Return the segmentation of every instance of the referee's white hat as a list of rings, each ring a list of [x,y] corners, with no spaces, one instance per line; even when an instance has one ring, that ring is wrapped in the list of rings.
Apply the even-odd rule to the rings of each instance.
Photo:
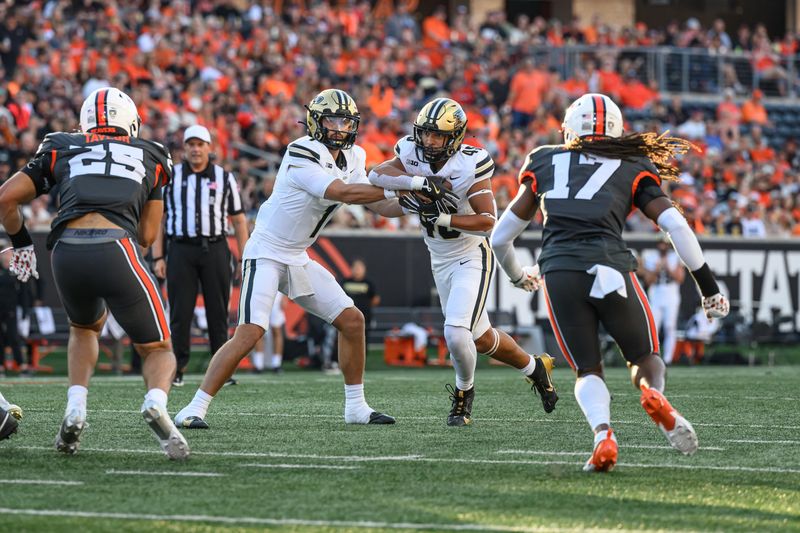
[[[211,142],[211,136],[209,131],[206,127],[199,125],[192,125],[184,130],[183,142],[185,143],[189,141],[190,139],[195,138],[210,144]]]

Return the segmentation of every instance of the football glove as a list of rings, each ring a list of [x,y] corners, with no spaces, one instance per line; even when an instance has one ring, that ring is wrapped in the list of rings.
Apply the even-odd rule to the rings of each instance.
[[[533,292],[541,289],[543,285],[543,281],[541,277],[538,264],[534,264],[536,265],[523,267],[523,272],[521,277],[517,280],[512,282],[515,287],[522,289],[528,292]]]
[[[730,306],[728,299],[720,293],[718,293],[712,296],[704,298],[702,302],[703,308],[708,319],[717,318],[723,318],[729,314]]]
[[[422,223],[435,225],[439,218],[443,213],[437,202],[424,203],[417,198],[412,194],[402,196],[399,200],[400,206],[412,213],[418,214]]]
[[[19,281],[26,282],[32,277],[38,279],[39,275],[37,269],[37,260],[33,245],[29,245],[18,249],[14,248],[12,251],[12,258],[9,267],[9,271],[16,276]]]
[[[434,176],[430,177],[424,177],[418,191],[438,205],[440,212],[455,212],[459,198],[456,194],[443,186],[444,178]]]

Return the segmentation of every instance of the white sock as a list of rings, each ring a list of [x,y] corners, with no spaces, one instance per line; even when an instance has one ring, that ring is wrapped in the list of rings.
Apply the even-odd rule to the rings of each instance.
[[[86,418],[86,410],[88,391],[86,387],[79,385],[73,385],[68,388],[67,408],[66,406],[65,414],[74,409],[78,409],[81,414],[82,418]]]
[[[593,431],[601,424],[610,425],[610,394],[604,381],[599,376],[592,374],[577,378],[574,390],[576,399]]]
[[[273,354],[271,358],[271,367],[274,368],[280,368],[282,364],[282,354]]]
[[[251,360],[254,367],[258,370],[263,370],[264,366],[264,352],[253,352],[251,355]]]
[[[151,400],[158,404],[166,409],[168,398],[167,392],[161,389],[155,388],[151,388],[145,396],[145,401]]]
[[[365,401],[364,392],[364,388],[363,384],[349,385],[345,384],[345,419],[346,423],[367,423],[372,410]]]
[[[10,404],[9,403],[4,397],[1,392],[0,394],[0,408],[6,410],[8,409]]]
[[[472,388],[474,384],[474,377],[477,360],[477,350],[471,332],[465,328],[455,326],[445,325],[444,332],[447,345],[451,353],[451,358],[456,374],[456,387],[460,390],[468,390]]]
[[[530,376],[534,371],[536,367],[536,360],[533,356],[529,354],[529,362],[524,368],[518,369],[525,377]]]
[[[210,403],[213,397],[200,389],[198,389],[189,405],[188,405],[179,413],[184,415],[183,418],[190,416],[196,416],[203,418],[206,416]]]

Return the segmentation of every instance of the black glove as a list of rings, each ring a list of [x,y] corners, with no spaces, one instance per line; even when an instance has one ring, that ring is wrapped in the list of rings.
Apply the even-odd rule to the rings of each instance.
[[[443,212],[440,208],[437,202],[423,203],[411,193],[400,198],[399,201],[400,206],[412,213],[418,214],[422,223],[428,223],[434,225]]]
[[[420,192],[438,205],[440,212],[445,212],[456,211],[459,198],[456,194],[443,186],[444,179],[435,175],[430,177],[424,177],[425,181],[422,187],[419,191]]]

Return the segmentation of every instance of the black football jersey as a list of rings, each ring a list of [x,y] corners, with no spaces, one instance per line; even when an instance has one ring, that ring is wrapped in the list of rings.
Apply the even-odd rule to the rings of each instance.
[[[542,250],[538,262],[543,273],[559,270],[587,270],[596,264],[610,266],[622,272],[635,271],[637,262],[622,237],[626,218],[634,208],[641,208],[654,199],[665,195],[660,186],[660,178],[654,164],[646,156],[627,160],[606,158],[568,150],[563,145],[541,146],[529,154],[519,176],[520,184],[530,180],[544,219]]]
[[[159,143],[133,137],[77,133],[51,133],[46,136],[35,155],[23,170],[34,182],[38,196],[57,186],[58,213],[52,224],[52,230],[48,240],[48,249],[52,247],[62,232],[67,222],[91,212],[97,212],[126,231],[132,239],[137,240],[137,229],[145,201],[162,199],[162,188],[172,177],[172,162],[168,151]]]

